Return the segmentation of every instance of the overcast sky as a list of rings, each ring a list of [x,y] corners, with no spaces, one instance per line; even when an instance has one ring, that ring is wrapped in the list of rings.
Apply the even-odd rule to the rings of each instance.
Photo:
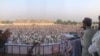
[[[93,21],[99,20],[97,19],[98,17],[99,14],[100,16],[100,0],[0,0],[0,18],[3,19],[8,19],[13,20],[22,18],[23,19],[28,19],[26,18],[31,19],[50,19],[54,20],[58,19],[69,20],[74,20],[79,21],[83,20],[84,17],[89,17],[93,19]]]

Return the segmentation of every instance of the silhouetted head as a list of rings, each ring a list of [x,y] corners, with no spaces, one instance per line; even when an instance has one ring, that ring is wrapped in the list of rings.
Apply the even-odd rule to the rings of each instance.
[[[0,30],[0,34],[2,34],[2,30]]]
[[[86,27],[91,27],[92,23],[92,19],[87,17],[85,19],[84,17],[83,24],[83,28],[86,29]]]
[[[100,16],[98,17],[99,23],[98,31],[99,29],[100,31]]]

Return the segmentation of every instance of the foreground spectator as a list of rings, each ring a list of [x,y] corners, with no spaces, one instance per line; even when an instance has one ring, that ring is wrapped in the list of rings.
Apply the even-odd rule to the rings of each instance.
[[[89,54],[88,49],[91,43],[92,38],[95,32],[95,31],[91,29],[92,20],[89,18],[85,18],[83,21],[83,28],[85,29],[84,32],[83,36],[81,40],[82,50],[82,56],[91,56],[91,54]]]
[[[11,32],[9,30],[8,28],[3,34],[1,29],[0,32],[0,56],[2,54],[4,45],[6,42],[8,38],[9,36],[10,38]]]
[[[100,17],[99,20],[99,26],[98,30],[95,35],[94,35],[92,39],[92,43],[89,48],[88,50],[90,54],[97,56],[100,56]]]

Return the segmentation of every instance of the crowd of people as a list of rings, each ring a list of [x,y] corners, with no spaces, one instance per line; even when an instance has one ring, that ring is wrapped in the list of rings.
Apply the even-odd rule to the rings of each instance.
[[[1,26],[0,28],[3,30],[7,29],[8,27],[12,33],[12,34],[8,40],[8,43],[11,44],[31,44],[35,41],[41,41],[42,44],[56,43],[61,42],[61,35],[64,34],[65,34],[71,31],[75,32],[76,31],[78,27],[73,26],[69,25],[70,26],[66,25],[68,26],[64,25],[58,25],[44,26],[32,25],[34,26]]]

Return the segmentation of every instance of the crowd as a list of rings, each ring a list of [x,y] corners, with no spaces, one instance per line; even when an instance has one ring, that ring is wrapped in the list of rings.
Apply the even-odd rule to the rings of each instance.
[[[39,25],[35,26],[37,25],[27,26],[16,26],[12,25],[14,26],[1,26],[0,28],[3,30],[7,29],[8,27],[12,33],[12,34],[8,40],[8,43],[11,44],[31,44],[35,41],[41,41],[42,44],[55,43],[61,42],[61,35],[64,34],[65,34],[72,31],[74,32],[79,28],[74,26],[69,25],[65,26],[67,25],[58,25],[44,26],[37,26]]]

